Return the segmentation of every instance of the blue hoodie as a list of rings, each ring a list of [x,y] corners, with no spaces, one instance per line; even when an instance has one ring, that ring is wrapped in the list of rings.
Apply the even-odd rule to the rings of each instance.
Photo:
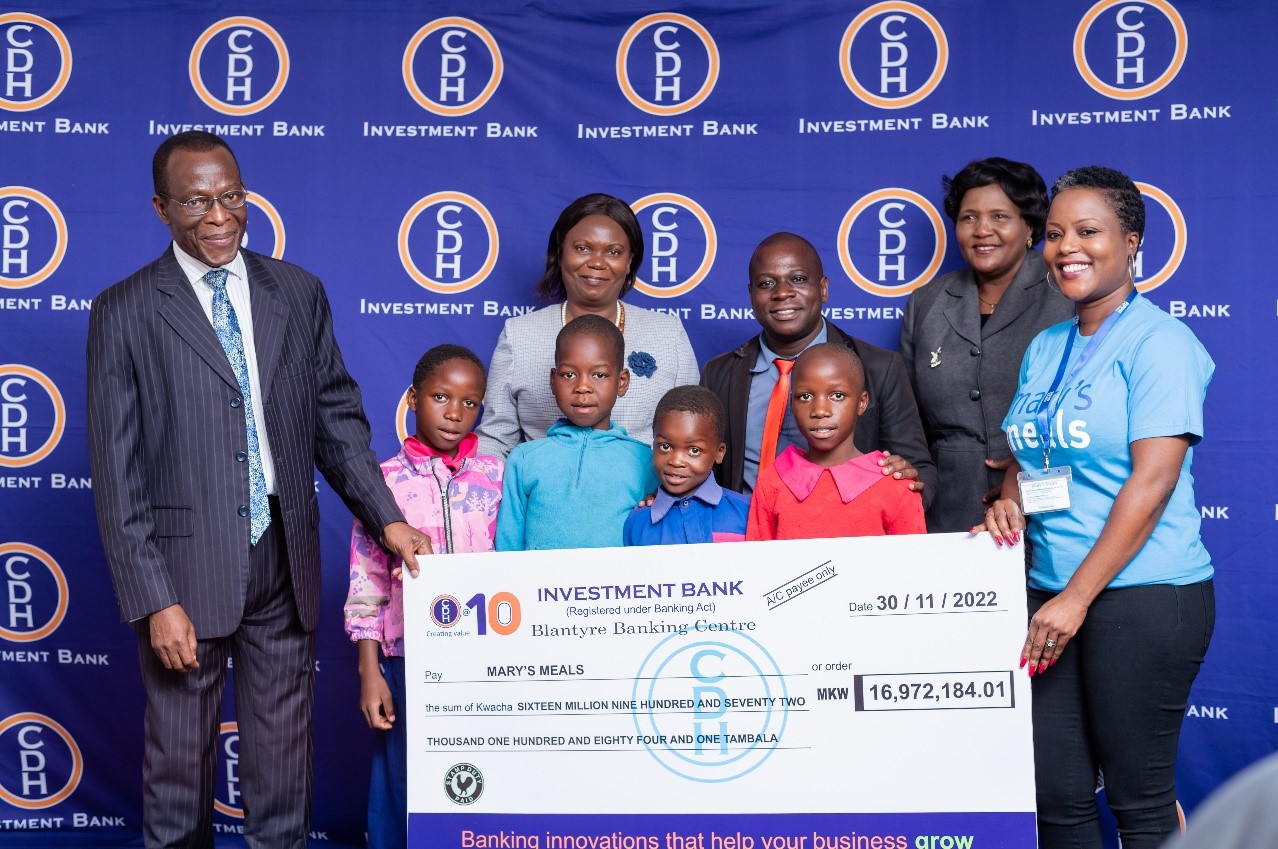
[[[638,502],[657,488],[650,446],[629,436],[624,428],[613,424],[608,431],[575,426],[562,417],[548,429],[547,437],[518,445],[507,458],[501,506],[498,513],[495,546],[498,551],[622,546],[624,521]]]

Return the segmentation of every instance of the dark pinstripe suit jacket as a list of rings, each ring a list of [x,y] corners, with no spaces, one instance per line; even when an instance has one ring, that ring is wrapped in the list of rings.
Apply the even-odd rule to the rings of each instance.
[[[212,328],[170,247],[160,258],[97,296],[91,308],[88,343],[88,428],[95,500],[100,530],[124,621],[133,621],[180,602],[201,639],[229,635],[239,626],[248,580],[248,520],[237,511],[249,501],[248,465],[235,457],[248,447],[239,385]],[[312,480],[316,465],[366,527],[378,528],[402,519],[369,448],[370,432],[356,384],[346,370],[333,335],[329,305],[319,279],[296,266],[244,250],[266,427],[273,455],[294,596],[303,627],[314,630],[322,590],[317,501]]]

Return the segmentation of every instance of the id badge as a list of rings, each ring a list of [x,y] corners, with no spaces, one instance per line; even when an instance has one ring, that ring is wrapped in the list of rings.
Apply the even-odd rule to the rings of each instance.
[[[1043,469],[1033,469],[1021,471],[1017,476],[1019,490],[1021,497],[1021,509],[1024,514],[1031,514],[1069,509],[1070,505],[1069,489],[1072,478],[1072,469],[1066,466]]]

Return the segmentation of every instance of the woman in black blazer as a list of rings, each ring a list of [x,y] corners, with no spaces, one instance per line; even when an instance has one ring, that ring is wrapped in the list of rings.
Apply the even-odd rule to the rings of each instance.
[[[1048,283],[1046,265],[1033,246],[1042,239],[1048,200],[1043,178],[1027,164],[996,157],[971,162],[953,178],[943,178],[945,212],[954,221],[955,237],[967,267],[939,277],[912,293],[905,308],[899,350],[909,373],[939,477],[939,489],[926,514],[929,532],[963,532],[984,520],[984,497],[1000,487],[1010,456],[1000,425],[1013,397],[1023,352],[1038,331],[1073,316],[1073,305]]]

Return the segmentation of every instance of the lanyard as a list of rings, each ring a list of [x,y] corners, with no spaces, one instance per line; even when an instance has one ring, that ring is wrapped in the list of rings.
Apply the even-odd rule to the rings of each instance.
[[[1103,322],[1091,339],[1067,377],[1065,371],[1078,331],[1079,320],[1075,315],[1063,353],[1061,361],[1053,382],[1038,411],[1037,418],[1039,429],[1039,437],[1043,440],[1044,470],[1049,467],[1051,438],[1050,425],[1064,399],[1064,392],[1058,399],[1057,390],[1064,384],[1071,383],[1083,367],[1095,353],[1114,325],[1136,298],[1138,293],[1134,288],[1129,295]]]

